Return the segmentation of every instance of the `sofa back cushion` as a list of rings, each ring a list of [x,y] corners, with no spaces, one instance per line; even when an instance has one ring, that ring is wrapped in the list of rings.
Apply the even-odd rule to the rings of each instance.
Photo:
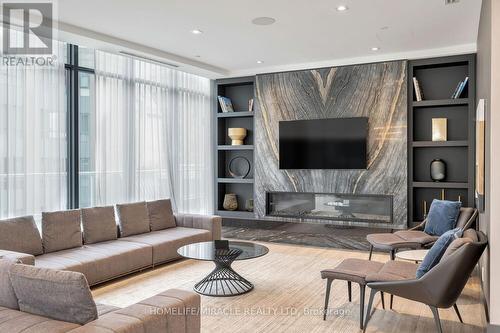
[[[18,301],[11,283],[9,275],[10,268],[16,263],[9,260],[0,260],[0,306],[9,308],[15,310],[19,310]]]
[[[424,259],[420,264],[416,272],[416,278],[420,278],[423,276],[435,266],[439,263],[445,252],[452,242],[456,239],[461,236],[461,229],[457,228],[448,231],[443,234],[439,238],[434,244],[424,258]]]
[[[42,241],[45,254],[46,253],[54,252],[66,249],[78,247],[82,246],[82,240],[80,210],[67,210],[69,211],[49,212],[42,212]]]
[[[81,211],[84,243],[89,244],[118,239],[117,238],[117,227],[115,219],[114,206],[108,206],[106,207],[98,207],[82,209]]]
[[[175,217],[174,216],[170,199],[162,199],[164,200],[159,200],[147,202],[147,206],[149,215],[150,223],[150,227],[151,231],[156,231],[176,227]]]
[[[35,255],[43,254],[42,241],[34,220],[32,216],[27,216],[25,217],[21,217],[3,220],[0,220],[0,249]]]
[[[427,217],[427,221],[425,225],[424,232],[430,235],[439,236],[450,230],[455,228],[457,223],[457,219],[459,215],[461,206],[461,202],[457,201],[438,200],[434,199],[432,203]]]
[[[49,318],[82,325],[94,320],[98,317],[96,305],[94,301],[86,279],[84,275],[78,272],[62,271],[25,265],[13,265],[10,270],[10,277],[15,294],[18,300],[19,309],[24,312]]]
[[[121,204],[116,205],[119,223],[120,236],[123,237],[139,234],[146,233],[150,231],[150,225],[148,212],[146,202],[137,202],[139,203]]]

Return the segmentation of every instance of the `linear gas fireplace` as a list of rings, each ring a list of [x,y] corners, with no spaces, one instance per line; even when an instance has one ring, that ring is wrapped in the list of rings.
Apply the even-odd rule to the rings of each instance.
[[[319,193],[291,192],[267,192],[266,197],[266,215],[272,217],[283,217],[305,219],[317,219],[337,221],[379,223],[393,223],[393,198],[391,195],[357,194]]]

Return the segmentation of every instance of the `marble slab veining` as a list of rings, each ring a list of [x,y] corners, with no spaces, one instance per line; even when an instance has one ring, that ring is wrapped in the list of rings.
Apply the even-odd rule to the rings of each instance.
[[[394,199],[393,225],[381,224],[366,224],[375,227],[401,228],[407,223],[407,107],[406,60],[388,62],[269,74],[256,75],[256,94],[258,105],[255,116],[255,213],[257,218],[268,219],[265,215],[266,191],[283,191],[370,194],[384,194],[393,195]],[[337,118],[342,117],[369,117],[369,127],[367,149],[369,167],[365,170],[280,170],[278,165],[279,153],[279,143],[278,130],[279,121],[308,119]],[[298,222],[296,219],[273,217],[273,220]],[[358,222],[331,222],[333,223],[363,225]],[[301,222],[320,222],[312,220],[304,220]]]

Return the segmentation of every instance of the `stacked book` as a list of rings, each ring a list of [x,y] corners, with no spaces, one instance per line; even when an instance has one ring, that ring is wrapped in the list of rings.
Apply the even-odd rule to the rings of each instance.
[[[416,100],[418,101],[422,101],[424,97],[423,94],[423,93],[418,80],[416,77],[413,77],[413,83],[415,92]]]
[[[468,82],[469,78],[470,77],[466,77],[464,80],[459,82],[456,88],[451,97],[453,99],[459,99],[466,86]]]
[[[221,107],[223,113],[232,112],[234,112],[231,100],[229,98],[221,96],[218,96],[218,100]]]

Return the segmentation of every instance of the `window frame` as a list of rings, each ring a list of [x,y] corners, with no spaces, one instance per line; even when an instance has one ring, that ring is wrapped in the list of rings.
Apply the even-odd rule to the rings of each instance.
[[[84,67],[79,65],[79,45],[67,44],[67,60],[65,64],[67,91],[67,130],[68,136],[67,153],[68,187],[67,191],[68,195],[68,209],[76,209],[80,207],[79,196],[79,150],[79,111],[80,93],[79,74],[82,72],[96,75],[94,68]]]

